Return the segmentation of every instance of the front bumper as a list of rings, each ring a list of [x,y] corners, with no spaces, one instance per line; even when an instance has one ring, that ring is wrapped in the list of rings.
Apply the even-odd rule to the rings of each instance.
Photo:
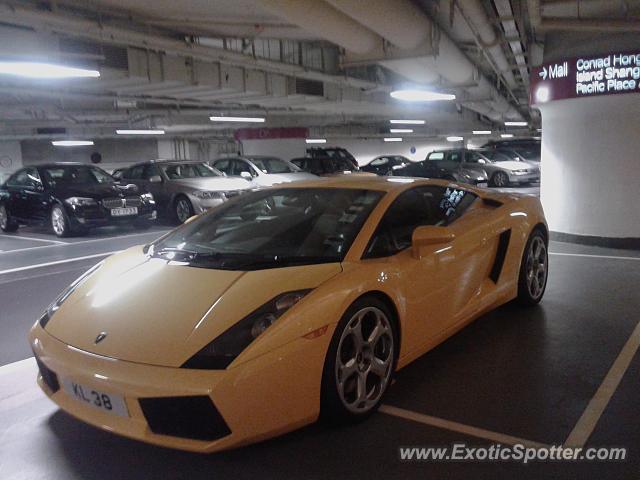
[[[156,204],[146,203],[136,207],[138,212],[136,215],[116,216],[111,216],[111,210],[100,205],[88,207],[74,207],[65,205],[68,217],[73,227],[82,227],[91,228],[112,225],[130,224],[136,222],[150,222],[156,220],[157,217]]]
[[[123,361],[86,352],[65,344],[49,334],[37,323],[30,332],[29,339],[36,358],[41,365],[38,383],[44,392],[62,409],[80,420],[111,432],[161,446],[199,452],[214,452],[258,441],[293,430],[316,420],[319,414],[321,377],[325,354],[332,332],[315,340],[299,339],[260,357],[220,371],[186,369],[154,366]],[[192,398],[209,398],[229,430],[220,429],[221,437],[203,440],[176,435],[154,433],[150,424],[158,419],[148,418],[150,414],[144,399],[168,399],[173,397],[185,400]],[[61,386],[65,378],[105,393],[124,396],[129,417],[113,415],[86,404],[67,394],[63,388],[49,388],[52,372]]]
[[[508,173],[510,183],[532,183],[540,181],[540,173],[530,173],[521,175],[517,175],[512,173]]]

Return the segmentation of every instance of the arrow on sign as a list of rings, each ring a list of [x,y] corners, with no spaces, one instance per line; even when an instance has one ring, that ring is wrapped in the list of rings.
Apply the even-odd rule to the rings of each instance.
[[[547,69],[546,67],[542,67],[544,68],[539,72],[539,76],[542,77],[543,80],[546,80],[548,73]]]

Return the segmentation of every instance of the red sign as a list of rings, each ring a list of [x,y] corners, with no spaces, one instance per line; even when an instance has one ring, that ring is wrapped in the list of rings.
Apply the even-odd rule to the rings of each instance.
[[[307,138],[309,132],[307,128],[299,127],[289,127],[285,128],[244,128],[236,130],[233,137],[237,140],[249,140],[272,139],[299,138]]]
[[[532,69],[530,92],[530,105],[539,105],[556,100],[626,93],[640,93],[640,51],[628,53],[613,53],[590,57],[580,57],[547,64]]]

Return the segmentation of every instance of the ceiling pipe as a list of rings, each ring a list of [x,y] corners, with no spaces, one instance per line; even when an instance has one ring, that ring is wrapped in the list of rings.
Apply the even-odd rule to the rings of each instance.
[[[567,31],[580,31],[603,32],[640,32],[640,23],[637,19],[631,20],[605,19],[577,19],[559,18],[543,17],[537,27],[542,31],[560,30]]]

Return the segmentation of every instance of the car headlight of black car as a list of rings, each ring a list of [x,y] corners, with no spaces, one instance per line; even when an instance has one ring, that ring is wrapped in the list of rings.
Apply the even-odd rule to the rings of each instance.
[[[101,261],[79,277],[60,294],[49,306],[38,321],[43,329],[54,314],[71,294],[94,273],[105,263]]]
[[[300,290],[282,294],[274,298],[253,312],[224,332],[213,341],[184,363],[181,368],[200,369],[224,369],[261,334],[265,331],[281,316],[305,296],[311,290]]]
[[[144,193],[140,195],[141,200],[145,203],[151,204],[155,204],[155,201],[153,195],[150,193]]]
[[[65,200],[65,202],[72,206],[76,207],[77,206],[92,206],[97,204],[96,200],[92,198],[78,197],[70,197]]]

